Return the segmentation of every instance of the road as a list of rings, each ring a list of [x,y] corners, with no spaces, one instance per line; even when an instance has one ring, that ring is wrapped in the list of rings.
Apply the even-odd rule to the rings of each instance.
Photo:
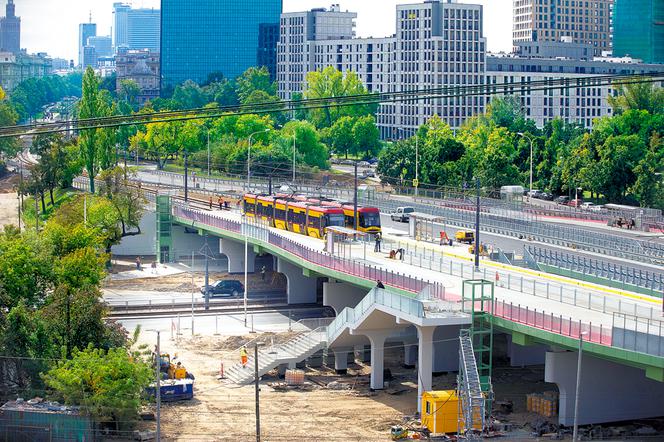
[[[199,314],[194,317],[193,325],[195,334],[200,335],[212,335],[216,333],[224,335],[241,335],[251,332],[252,317],[255,332],[288,332],[289,324],[293,324],[302,319],[323,318],[325,308],[294,309],[291,312],[291,318],[287,312],[267,312],[250,314],[247,328],[244,324],[244,315],[240,313],[214,315],[210,314]],[[181,334],[188,336],[192,334],[192,315],[172,316],[167,316],[161,317],[140,317],[123,319],[119,321],[131,333],[139,324],[144,331],[151,330],[159,330],[166,335],[176,334],[179,325]]]
[[[129,306],[144,306],[151,305],[155,306],[173,304],[191,303],[192,297],[192,291],[167,291],[163,292],[147,291],[103,289],[104,299],[110,306],[114,307]],[[268,292],[261,292],[255,293],[249,292],[248,299],[253,303],[268,301],[274,302],[279,301],[286,301],[286,293],[282,291],[272,291]],[[243,299],[242,297],[236,298],[229,297],[225,298],[217,297],[209,299],[211,304],[226,305],[237,303]],[[204,297],[198,289],[193,294],[194,301],[197,306],[204,304]]]

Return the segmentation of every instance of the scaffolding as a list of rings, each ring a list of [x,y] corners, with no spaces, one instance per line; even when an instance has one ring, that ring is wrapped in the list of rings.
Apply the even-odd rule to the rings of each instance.
[[[470,315],[471,319],[471,327],[466,330],[462,330],[460,334],[460,367],[458,383],[462,396],[467,395],[466,400],[461,401],[463,409],[464,425],[460,425],[460,434],[473,433],[479,423],[483,429],[491,413],[493,397],[493,391],[491,382],[492,368],[493,333],[494,284],[485,280],[467,280],[463,282],[461,306],[462,311]],[[478,394],[482,396],[481,417],[476,414],[480,411],[476,403]]]

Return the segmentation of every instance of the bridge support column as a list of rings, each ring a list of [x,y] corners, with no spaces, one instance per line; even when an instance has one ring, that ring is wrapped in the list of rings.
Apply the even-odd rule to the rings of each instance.
[[[417,342],[404,342],[404,368],[415,368],[418,358],[418,349]]]
[[[340,351],[334,350],[334,367],[337,374],[347,374],[349,353],[352,351],[346,350],[338,350]]]
[[[521,345],[514,342],[511,335],[507,335],[507,343],[508,347],[507,350],[510,361],[511,367],[521,367],[533,365],[541,365],[545,363],[545,356],[548,348],[546,346],[538,344],[532,345]]]
[[[455,372],[459,370],[459,335],[461,327],[456,325],[451,325],[447,326],[440,326],[435,329],[433,349],[433,372],[437,373],[446,372]]]
[[[368,290],[363,288],[357,287],[347,283],[333,281],[323,283],[323,305],[329,306],[333,308],[338,316],[344,308],[357,306],[362,299],[367,295]]]
[[[283,259],[278,259],[277,271],[284,274],[287,279],[287,300],[288,304],[296,304],[317,303],[317,278],[304,276],[303,269]]]
[[[664,416],[664,384],[647,378],[643,369],[634,368],[594,357],[584,353],[582,360],[578,421],[579,425],[594,424]],[[558,384],[560,394],[559,415],[559,424],[573,426],[578,352],[546,352],[545,381]]]
[[[244,268],[245,250],[244,243],[239,242],[224,238],[221,238],[219,242],[220,244],[220,252],[228,257],[228,272],[231,274],[237,274],[244,273]],[[249,273],[255,273],[255,259],[256,255],[251,244],[248,246],[248,264],[247,268]]]
[[[418,365],[417,369],[418,373],[418,399],[417,397],[418,411],[421,415],[421,407],[422,393],[425,391],[429,391],[432,389],[433,353],[433,338],[436,327],[431,326],[427,327],[417,327],[418,335]]]
[[[371,369],[370,388],[374,390],[382,390],[384,387],[384,345],[387,338],[391,333],[391,331],[383,330],[379,330],[377,331],[366,331],[361,332],[368,337],[371,345]]]

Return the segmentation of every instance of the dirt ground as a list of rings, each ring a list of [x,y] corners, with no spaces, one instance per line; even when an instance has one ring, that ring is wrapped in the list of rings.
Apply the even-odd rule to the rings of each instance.
[[[15,187],[18,183],[18,175],[12,174],[0,179],[0,229],[7,225],[13,224],[17,226],[18,220],[18,210],[17,195],[15,191]]]
[[[355,441],[388,440],[390,425],[401,423],[403,414],[415,412],[416,385],[408,374],[402,379],[398,366],[389,367],[397,379],[390,391],[402,394],[370,393],[368,386],[368,367],[351,365],[347,376],[338,376],[330,369],[307,369],[307,388],[302,391],[278,391],[268,385],[280,381],[275,375],[263,377],[261,384],[261,433],[265,441]],[[198,338],[166,343],[162,348],[178,355],[179,360],[196,376],[195,397],[192,401],[165,405],[162,411],[162,431],[167,441],[207,440],[211,441],[224,440],[242,441],[255,439],[255,391],[253,386],[237,387],[217,379],[221,362],[228,366],[239,361],[239,347],[257,335],[241,337]],[[348,384],[349,390],[338,391],[322,387],[335,380]],[[269,334],[263,337],[266,343],[279,343],[292,336]]]
[[[143,291],[147,290],[160,292],[173,291],[192,291],[192,279],[190,273],[181,273],[176,275],[161,276],[157,278],[141,278],[122,280],[107,279],[104,283],[103,287],[108,289],[137,290]],[[284,275],[279,273],[267,271],[264,282],[259,273],[248,275],[249,289],[253,291],[265,291],[286,290],[286,279]],[[243,282],[243,276],[233,275],[226,273],[214,272],[210,272],[209,277],[210,283],[219,280],[234,279],[238,279]],[[204,285],[204,273],[200,272],[194,272],[194,285],[193,289],[197,290]],[[134,270],[133,266],[125,270]]]
[[[350,363],[347,375],[339,376],[326,367],[305,369],[305,389],[283,391],[272,386],[281,382],[274,372],[262,377],[260,394],[261,416],[261,431],[264,441],[390,441],[389,433],[391,425],[402,424],[416,412],[417,387],[415,370],[403,368],[403,350],[398,346],[385,349],[386,367],[394,377],[388,389],[378,392],[369,391],[369,366]],[[228,367],[239,361],[239,347],[257,337],[267,345],[278,344],[292,338],[293,334],[267,334],[262,335],[202,337],[162,342],[162,349],[177,357],[196,378],[194,400],[164,405],[162,411],[162,429],[164,440],[175,441],[203,440],[208,441],[246,441],[255,439],[255,391],[253,385],[240,387],[218,380],[221,363]],[[525,411],[525,393],[551,390],[552,386],[543,382],[543,367],[494,369],[496,400],[514,402],[514,413],[495,412],[499,417],[515,424],[517,433],[528,435],[529,427],[525,425],[538,417]],[[453,389],[456,384],[456,376],[453,372],[434,376],[434,390]],[[347,388],[340,390],[330,389],[325,386],[335,380]],[[146,423],[145,428],[154,427]]]

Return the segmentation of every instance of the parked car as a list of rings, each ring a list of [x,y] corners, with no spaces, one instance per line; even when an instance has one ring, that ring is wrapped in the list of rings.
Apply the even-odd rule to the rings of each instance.
[[[377,160],[379,159],[375,157],[370,159],[369,158],[368,162],[373,165],[377,164],[379,160]]]
[[[370,167],[370,163],[366,161],[362,161],[358,162],[358,167]]]
[[[594,203],[590,202],[585,202],[581,204],[580,207],[583,210],[591,210],[595,205]]]
[[[220,280],[212,283],[208,286],[208,292],[210,297],[238,297],[244,293],[244,286],[240,281],[236,280]],[[201,288],[201,293],[205,296],[206,292],[204,287]]]
[[[393,212],[391,212],[390,216],[392,221],[407,222],[409,221],[411,212],[412,214],[416,210],[412,207],[399,207]]]
[[[583,204],[583,200],[579,199],[573,199],[567,203],[568,206],[577,208],[581,206]]]
[[[554,199],[553,195],[549,193],[543,192],[541,198],[542,200],[551,201]]]
[[[369,169],[366,169],[362,171],[361,176],[362,178],[366,178],[375,177],[375,173],[373,170]]]
[[[567,204],[569,201],[570,200],[568,196],[560,196],[556,198],[555,198],[554,202],[561,205],[567,205]]]
[[[532,190],[528,192],[528,193],[531,198],[540,199],[543,193],[545,193],[540,190]]]

